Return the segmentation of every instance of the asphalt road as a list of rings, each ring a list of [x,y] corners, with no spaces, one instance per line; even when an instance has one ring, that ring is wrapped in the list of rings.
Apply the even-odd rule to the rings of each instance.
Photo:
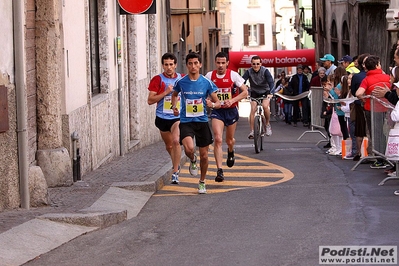
[[[339,157],[326,155],[322,143],[315,145],[323,137],[316,132],[306,134],[298,141],[298,137],[306,130],[300,122],[296,128],[281,122],[272,122],[273,136],[265,138],[265,150],[256,155],[251,141],[246,138],[249,130],[246,118],[241,118],[237,132],[236,154],[262,161],[267,165],[278,166],[278,172],[293,173],[293,177],[283,182],[264,186],[247,186],[232,190],[223,191],[224,184],[212,184],[213,176],[209,176],[208,187],[209,194],[183,193],[177,189],[171,193],[162,190],[153,195],[137,217],[117,225],[82,236],[26,264],[33,265],[236,265],[319,265],[319,246],[334,245],[397,245],[399,237],[399,230],[397,230],[399,197],[393,195],[393,191],[399,188],[399,181],[390,181],[381,187],[377,185],[385,176],[382,170],[370,169],[368,164],[362,164],[352,172],[353,161],[343,160]],[[245,173],[258,172],[258,170],[245,169]],[[237,171],[233,168],[224,170],[226,173]],[[187,185],[183,181],[178,187],[183,188]],[[245,162],[237,162],[237,168]]]

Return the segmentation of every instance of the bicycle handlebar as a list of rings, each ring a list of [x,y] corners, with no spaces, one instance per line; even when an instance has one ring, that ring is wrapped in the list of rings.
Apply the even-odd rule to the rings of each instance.
[[[255,101],[259,104],[261,104],[261,102],[263,99],[267,99],[269,97],[266,95],[263,96],[255,98],[253,97],[249,97],[251,101],[252,100]]]

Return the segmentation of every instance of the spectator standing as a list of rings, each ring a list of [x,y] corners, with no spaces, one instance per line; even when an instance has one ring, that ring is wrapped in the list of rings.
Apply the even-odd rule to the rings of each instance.
[[[308,78],[309,84],[311,81],[312,77],[312,73],[310,67],[306,65],[304,65],[303,68],[303,74]]]
[[[357,68],[356,67],[352,57],[348,55],[343,56],[338,62],[339,63],[344,67],[349,74],[353,73],[354,74],[358,73],[361,71]]]
[[[355,99],[353,108],[355,108],[354,112],[355,114],[355,130],[356,142],[357,154],[355,154],[353,160],[355,161],[359,161],[361,157],[361,150],[363,139],[367,136],[366,131],[366,123],[362,101]],[[370,54],[360,54],[357,60],[358,64],[359,73],[353,75],[350,88],[352,96],[356,96],[356,92],[364,78],[366,77],[366,72],[364,68],[363,61]]]
[[[367,71],[365,79],[362,82],[356,92],[356,96],[360,99],[364,100],[364,107],[366,120],[366,124],[368,129],[369,135],[368,153],[372,155],[372,141],[371,118],[371,111],[370,98],[363,98],[364,95],[371,95],[373,90],[378,86],[385,86],[390,87],[390,79],[389,75],[383,73],[380,62],[380,58],[375,55],[369,55],[364,61],[364,66]],[[385,163],[381,160],[377,159],[370,167],[373,168],[377,168],[377,169],[386,167]]]
[[[319,75],[315,76],[311,79],[310,86],[318,87],[322,87],[322,81],[324,78],[326,82],[326,74],[325,76],[326,69],[324,67],[320,67],[317,72],[318,74]]]
[[[354,100],[349,101],[349,100],[346,101],[341,103],[341,110],[345,113],[346,125],[348,129],[349,127],[349,135],[351,138],[351,151],[346,154],[344,158],[345,159],[349,160],[353,160],[355,154],[357,154],[356,138],[354,134],[355,126],[354,121],[351,121],[350,116],[351,106],[353,106],[353,102]],[[351,80],[353,74],[349,74],[342,77],[342,85],[340,98],[343,99],[348,99],[353,98],[353,97],[350,91]]]
[[[342,144],[342,139],[345,140],[349,137],[347,125],[345,119],[345,114],[341,109],[341,103],[337,103],[333,105],[338,118],[342,134],[342,138],[341,136],[332,136],[335,140],[336,147],[336,151],[335,151],[329,154],[331,155],[341,155],[342,149],[341,142]],[[346,71],[344,67],[342,66],[338,66],[340,67],[337,67],[334,73],[334,86],[329,92],[333,99],[337,99],[341,98],[341,96],[342,82],[341,84],[342,77],[346,75]],[[345,96],[346,98],[346,93]]]
[[[309,91],[310,85],[307,77],[303,73],[303,65],[297,65],[296,69],[297,73],[291,77],[288,85],[288,89],[293,92],[293,96],[299,95],[304,92]],[[293,119],[294,127],[296,127],[299,119],[301,115],[301,111],[299,107],[299,101],[302,105],[302,121],[304,127],[309,127],[310,119],[310,103],[308,97],[303,98],[292,102],[293,108]]]
[[[327,76],[334,73],[336,66],[334,65],[335,57],[333,55],[329,54],[325,54],[324,57],[320,58],[320,62],[321,61],[323,62],[323,66],[326,70],[326,74]]]
[[[283,107],[284,117],[286,124],[291,125],[292,119],[292,101],[284,99],[283,100]],[[293,95],[293,91],[291,90],[289,90],[288,83],[289,79],[288,78],[284,78],[281,83],[280,83],[276,89],[280,93],[287,96],[291,96]]]
[[[399,134],[399,102],[397,102],[395,106],[394,110],[392,110],[391,115],[391,119],[394,123],[395,121],[395,125],[393,129],[391,129],[390,134]],[[399,190],[395,190],[397,191],[394,191],[394,195],[399,196]],[[399,90],[396,90],[396,93],[399,94]],[[396,170],[395,168],[394,171]]]

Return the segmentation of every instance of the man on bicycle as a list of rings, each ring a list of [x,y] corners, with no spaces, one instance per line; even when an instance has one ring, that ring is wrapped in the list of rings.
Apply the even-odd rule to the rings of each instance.
[[[214,155],[217,167],[217,175],[215,179],[216,182],[222,182],[224,179],[222,164],[223,157],[222,146],[224,127],[226,127],[226,144],[228,145],[226,165],[231,168],[234,164],[235,160],[234,156],[235,132],[239,115],[237,106],[239,101],[247,97],[248,94],[247,87],[244,83],[244,80],[237,72],[227,69],[229,61],[228,55],[220,51],[215,57],[215,62],[217,69],[207,73],[206,77],[212,81],[218,88],[217,95],[221,103],[221,109],[212,109],[211,117],[212,119],[212,128],[214,135]]]
[[[244,73],[243,78],[245,81],[249,80],[250,88],[250,96],[253,98],[258,98],[269,95],[274,86],[274,80],[271,74],[267,68],[262,65],[262,61],[260,57],[256,55],[251,58],[251,67]],[[262,104],[264,110],[264,114],[266,119],[266,135],[269,136],[272,134],[272,131],[270,123],[270,98],[268,97],[263,99]],[[251,101],[251,109],[250,113],[249,120],[251,131],[248,136],[249,139],[253,139],[254,135],[254,116],[256,111],[256,107],[257,103],[255,101]]]

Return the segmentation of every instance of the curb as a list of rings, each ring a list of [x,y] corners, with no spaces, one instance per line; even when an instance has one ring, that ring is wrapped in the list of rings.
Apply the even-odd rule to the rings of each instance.
[[[170,179],[173,170],[171,162],[164,166],[148,179],[148,181],[140,182],[115,182],[111,186],[100,198],[89,207],[73,213],[54,213],[42,215],[0,234],[0,246],[5,248],[0,250],[0,265],[21,265],[70,241],[86,233],[108,227],[122,222],[137,216],[150,197],[158,190],[162,188]],[[187,160],[183,151],[180,163],[182,166]],[[20,250],[24,250],[22,256]]]

